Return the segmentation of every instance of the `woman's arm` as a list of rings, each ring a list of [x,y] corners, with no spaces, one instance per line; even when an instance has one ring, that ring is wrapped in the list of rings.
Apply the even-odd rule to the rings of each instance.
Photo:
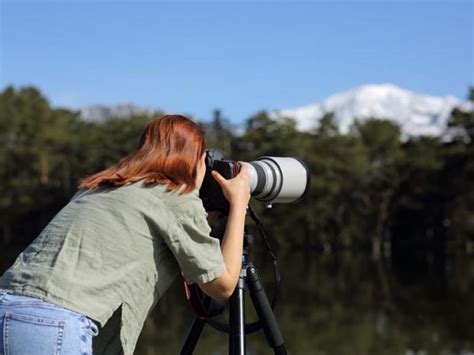
[[[230,208],[225,232],[221,247],[222,254],[226,265],[226,270],[223,275],[210,282],[199,285],[203,292],[214,298],[221,299],[228,299],[232,294],[236,286],[240,273],[242,261],[243,240],[245,220],[247,205],[250,198],[250,194],[248,174],[248,168],[246,163],[241,163],[242,167],[240,173],[233,179],[227,180],[218,173],[214,171],[212,172],[213,176],[222,188],[224,195],[229,202]]]

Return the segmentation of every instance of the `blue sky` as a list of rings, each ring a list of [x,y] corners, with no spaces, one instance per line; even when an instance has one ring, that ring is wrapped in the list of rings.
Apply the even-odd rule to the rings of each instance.
[[[188,114],[207,121],[215,108],[221,108],[224,116],[237,123],[262,109],[270,110],[295,107],[318,102],[330,95],[368,83],[392,83],[406,89],[430,95],[466,97],[468,86],[474,84],[473,48],[474,44],[474,10],[472,1],[323,1],[301,2],[288,1],[230,2],[175,1],[171,2],[145,1],[25,1],[1,0],[1,42],[0,83],[2,88],[10,84],[17,86],[36,85],[54,105],[65,105],[73,108],[91,104],[113,104],[127,102]]]

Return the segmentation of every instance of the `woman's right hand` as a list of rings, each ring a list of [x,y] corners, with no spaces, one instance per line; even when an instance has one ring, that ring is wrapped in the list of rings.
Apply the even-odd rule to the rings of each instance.
[[[210,282],[198,284],[202,290],[211,297],[223,299],[228,299],[233,293],[238,282],[242,263],[242,250],[245,225],[246,210],[250,197],[248,169],[247,163],[240,162],[241,166],[239,174],[234,178],[227,180],[216,171],[212,171],[211,173],[222,189],[224,196],[229,202],[230,206],[224,238],[222,239],[221,246],[222,254],[226,267],[224,274]]]
[[[240,172],[237,176],[233,178],[228,180],[223,177],[216,171],[212,171],[211,173],[215,180],[217,181],[221,188],[225,197],[228,201],[231,206],[236,207],[247,207],[250,196],[249,178],[248,169],[248,163],[243,162],[239,162],[241,166]]]

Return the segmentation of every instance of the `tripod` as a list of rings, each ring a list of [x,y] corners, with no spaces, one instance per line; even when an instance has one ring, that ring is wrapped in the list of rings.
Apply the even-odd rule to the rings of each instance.
[[[210,324],[217,329],[229,333],[229,355],[245,355],[246,351],[246,341],[245,337],[246,333],[250,333],[263,328],[269,346],[273,348],[275,354],[280,355],[287,354],[283,339],[268,299],[262,286],[256,269],[252,263],[248,260],[250,246],[252,237],[248,234],[244,234],[244,244],[241,271],[237,285],[229,301],[229,325],[226,327],[216,325],[216,322],[206,318],[195,317],[181,350],[181,355],[192,354],[198,341],[206,322]],[[259,319],[259,322],[245,326],[245,284],[248,287],[251,299]]]

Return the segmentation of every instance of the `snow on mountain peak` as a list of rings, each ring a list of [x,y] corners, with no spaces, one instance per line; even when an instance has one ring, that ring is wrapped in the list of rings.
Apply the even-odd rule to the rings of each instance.
[[[351,90],[330,96],[321,103],[314,104],[293,109],[280,110],[271,113],[271,117],[277,119],[284,117],[290,117],[296,120],[298,129],[303,131],[312,129],[318,126],[320,120],[325,113],[333,112],[335,121],[342,133],[347,133],[355,119],[364,120],[370,118],[389,119],[400,125],[404,136],[411,135],[440,135],[444,132],[448,118],[453,108],[462,104],[461,100],[453,96],[437,97],[419,94],[402,89],[392,84],[371,84],[358,87]]]

